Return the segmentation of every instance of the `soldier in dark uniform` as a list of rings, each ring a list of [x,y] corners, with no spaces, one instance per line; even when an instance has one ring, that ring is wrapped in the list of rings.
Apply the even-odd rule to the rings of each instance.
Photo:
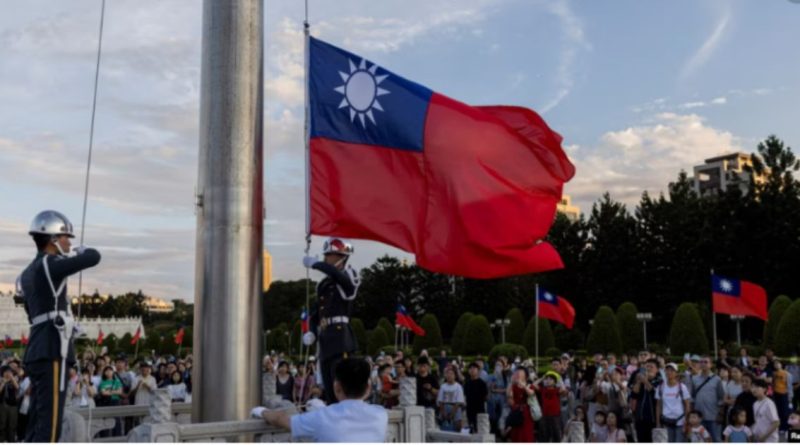
[[[24,270],[19,279],[20,286],[31,327],[28,345],[25,352],[24,362],[32,384],[31,403],[28,428],[25,442],[57,442],[60,436],[66,386],[66,368],[75,364],[72,336],[79,329],[72,316],[66,290],[67,277],[98,264],[101,256],[95,249],[77,247],[74,255],[69,255],[71,244],[70,239],[74,237],[72,224],[63,214],[49,210],[39,213],[33,221],[29,231],[39,251],[32,263]]]
[[[357,272],[346,263],[353,251],[353,246],[348,242],[339,238],[330,238],[323,245],[324,260],[320,261],[315,257],[304,257],[304,267],[316,269],[327,275],[317,286],[318,301],[311,313],[308,333],[304,334],[304,344],[311,345],[318,339],[318,352],[326,403],[331,404],[337,401],[333,391],[334,371],[339,361],[353,354],[358,347],[354,333],[349,322],[352,309],[352,303],[356,296],[359,282]]]

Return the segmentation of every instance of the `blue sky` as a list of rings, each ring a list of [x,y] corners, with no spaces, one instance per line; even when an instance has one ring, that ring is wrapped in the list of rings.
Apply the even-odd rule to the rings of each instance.
[[[736,150],[753,151],[757,142],[773,132],[794,146],[800,141],[796,104],[800,102],[799,5],[788,0],[750,1],[637,1],[501,0],[309,1],[313,34],[363,56],[396,73],[470,104],[518,104],[536,109],[564,138],[564,145],[579,170],[565,190],[585,212],[605,190],[632,206],[645,189],[656,194],[683,169],[689,170],[705,158]],[[104,263],[84,277],[86,289],[113,293],[139,289],[160,297],[193,298],[195,219],[192,206],[197,166],[201,1],[113,0],[107,4],[86,242],[103,250]],[[25,232],[32,215],[44,208],[60,209],[80,224],[100,0],[52,1],[6,1],[0,21],[0,167],[0,289],[7,289],[32,255],[32,246]],[[274,258],[274,276],[280,280],[304,276],[300,261],[303,246],[302,37],[302,1],[267,0],[265,24],[265,182],[267,201],[266,243]],[[382,253],[400,253],[377,243],[357,242],[356,265],[366,266]]]

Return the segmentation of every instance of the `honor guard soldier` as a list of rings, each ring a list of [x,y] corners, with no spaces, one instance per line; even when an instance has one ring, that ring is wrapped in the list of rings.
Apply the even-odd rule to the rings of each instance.
[[[316,257],[306,256],[303,261],[305,267],[323,272],[326,276],[317,286],[318,301],[310,316],[309,331],[303,337],[304,344],[309,345],[318,340],[318,352],[326,403],[336,403],[337,399],[333,389],[334,371],[338,362],[354,353],[358,347],[354,333],[349,322],[353,301],[356,297],[359,280],[357,272],[346,263],[353,252],[353,246],[348,242],[340,238],[330,238],[323,245],[324,260],[320,262]]]
[[[32,222],[29,233],[33,238],[38,252],[31,264],[23,271],[19,279],[20,286],[31,327],[28,345],[25,352],[24,362],[32,384],[30,416],[25,441],[30,442],[57,442],[60,436],[65,396],[65,368],[75,363],[73,337],[79,329],[71,313],[70,304],[67,298],[67,277],[98,264],[101,260],[98,251],[80,246],[70,256],[71,240],[74,236],[72,223],[62,214],[48,209],[38,214]]]

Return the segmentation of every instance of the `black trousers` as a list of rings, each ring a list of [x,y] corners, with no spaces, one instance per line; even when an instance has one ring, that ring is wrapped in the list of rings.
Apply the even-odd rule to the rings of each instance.
[[[27,432],[25,438],[25,442],[56,442],[60,439],[66,389],[66,383],[64,391],[59,391],[62,364],[60,359],[38,361],[28,364],[26,369],[31,380],[32,389]]]
[[[335,371],[336,367],[341,360],[350,356],[347,352],[341,354],[337,354],[325,359],[321,360],[320,372],[322,373],[324,392],[324,399],[327,405],[333,404],[338,402],[334,392],[333,383],[335,379]]]

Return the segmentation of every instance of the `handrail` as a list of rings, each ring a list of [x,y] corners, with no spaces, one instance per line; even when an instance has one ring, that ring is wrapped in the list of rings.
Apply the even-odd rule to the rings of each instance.
[[[108,406],[91,408],[91,414],[92,418],[125,417],[147,417],[150,413],[150,409],[148,405],[127,405],[123,406]],[[172,403],[172,414],[191,414],[192,408],[191,403]],[[78,408],[70,407],[68,408],[85,418],[89,417],[90,408],[86,407]]]

